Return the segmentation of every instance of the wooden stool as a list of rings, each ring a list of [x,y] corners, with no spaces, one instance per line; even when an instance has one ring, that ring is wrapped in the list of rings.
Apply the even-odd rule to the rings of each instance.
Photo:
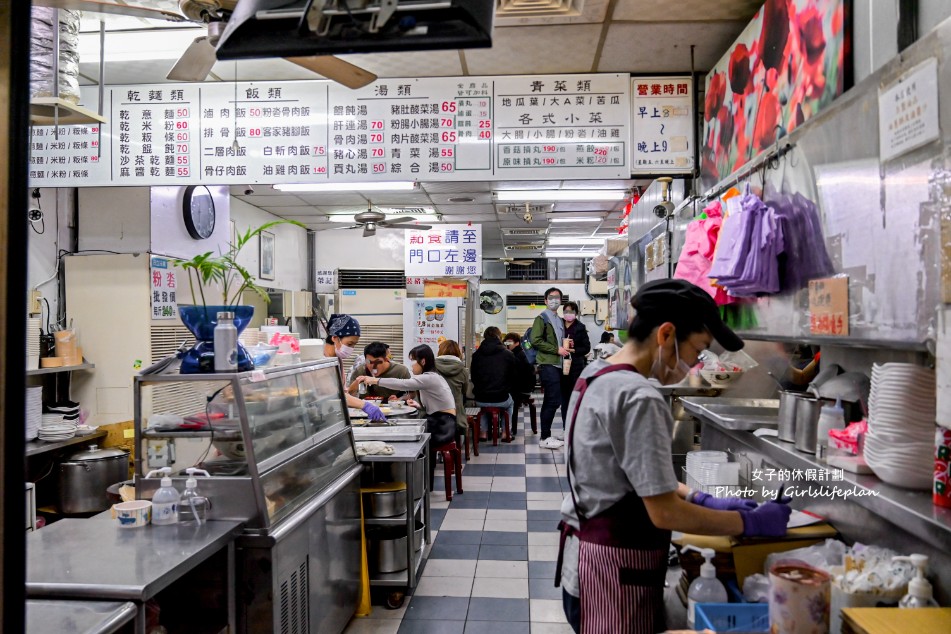
[[[500,417],[504,415],[504,429],[503,442],[511,442],[512,440],[510,429],[510,422],[507,410],[506,408],[485,406],[480,409],[478,420],[481,422],[482,415],[485,414],[490,417],[490,430],[493,443],[493,446],[498,446],[499,422]]]
[[[467,428],[465,438],[465,452],[467,462],[469,458],[469,446],[471,441],[473,454],[477,457],[479,456],[479,431],[478,427],[479,417],[478,413],[473,415],[467,415]]]
[[[446,495],[447,501],[451,501],[453,496],[451,485],[451,477],[454,470],[456,477],[456,492],[460,494],[464,493],[462,482],[462,454],[455,441],[435,448],[435,452],[441,454],[443,458]]]

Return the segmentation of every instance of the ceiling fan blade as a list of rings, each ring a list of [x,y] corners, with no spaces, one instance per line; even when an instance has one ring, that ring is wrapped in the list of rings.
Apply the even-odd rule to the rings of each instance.
[[[215,50],[206,35],[197,38],[191,43],[165,77],[170,80],[188,82],[199,82],[204,81],[217,61]]]
[[[372,227],[368,225],[364,225],[364,230],[362,236],[364,237],[368,237],[373,236],[377,233],[375,227]]]
[[[392,219],[388,219],[384,221],[387,225],[394,225],[414,221],[414,218],[410,216],[403,216],[405,217],[400,217]]]
[[[411,226],[413,227],[406,227],[416,230],[428,230],[432,229],[432,225],[418,224],[416,225]]]
[[[127,16],[150,19],[157,19],[176,22],[184,22],[189,21],[180,14],[168,11],[128,5],[100,0],[34,0],[33,5],[62,9]]]
[[[300,57],[286,57],[288,61],[335,81],[351,89],[363,88],[377,79],[376,75],[357,66],[334,56],[324,55],[322,56]]]

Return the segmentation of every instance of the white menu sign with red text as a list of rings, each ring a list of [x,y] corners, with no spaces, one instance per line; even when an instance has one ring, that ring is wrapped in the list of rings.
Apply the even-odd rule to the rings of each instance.
[[[178,319],[177,296],[177,286],[176,273],[167,259],[154,257],[151,260],[151,296],[152,320],[165,320]]]
[[[668,77],[636,77],[631,79],[632,87],[631,110],[632,117],[631,170],[633,174],[690,173],[694,166],[694,134],[695,120],[693,106],[693,80],[688,76],[672,76]]]
[[[57,136],[51,126],[32,127],[30,177],[32,186],[91,186],[349,182],[371,182],[377,180],[450,180],[596,178],[627,178],[630,173],[630,82],[626,74],[594,74],[590,75],[380,79],[363,89],[351,90],[330,81],[307,81],[176,84],[106,87],[104,99],[105,124],[60,126]],[[82,92],[86,105],[97,102],[96,90],[87,88]]]
[[[407,278],[446,277],[467,277],[482,276],[482,226],[478,224],[445,224],[433,226],[430,230],[416,230],[406,229],[405,234],[404,269]]]

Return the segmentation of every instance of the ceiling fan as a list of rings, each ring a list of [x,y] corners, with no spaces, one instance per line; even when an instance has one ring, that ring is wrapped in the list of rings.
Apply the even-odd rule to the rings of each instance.
[[[368,203],[367,211],[359,213],[354,216],[354,220],[356,224],[346,227],[341,227],[344,229],[355,229],[363,227],[363,237],[369,237],[375,235],[378,227],[391,228],[401,228],[398,226],[416,220],[411,216],[403,216],[391,219],[387,219],[386,214],[381,211],[373,209],[372,203]],[[426,230],[433,228],[431,225],[419,224],[414,224],[411,229]]]
[[[34,0],[34,4],[48,7],[179,22],[192,22],[207,25],[207,35],[197,37],[185,51],[166,76],[168,80],[188,82],[205,80],[217,60],[215,48],[230,16],[239,0],[179,0],[179,13],[103,0]],[[288,57],[284,59],[352,89],[364,87],[377,79],[375,74],[334,56],[324,55],[307,57]]]

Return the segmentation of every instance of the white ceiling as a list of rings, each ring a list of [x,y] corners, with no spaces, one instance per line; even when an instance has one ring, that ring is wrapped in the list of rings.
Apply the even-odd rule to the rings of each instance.
[[[617,72],[637,74],[690,71],[693,44],[695,69],[703,72],[713,66],[763,3],[761,0],[499,0],[492,49],[352,55],[344,58],[382,77],[411,77]],[[529,226],[520,216],[500,213],[493,203],[493,191],[515,189],[571,189],[647,187],[649,181],[593,181],[421,183],[417,193],[360,192],[358,185],[352,193],[290,194],[259,186],[252,195],[244,195],[245,187],[232,187],[232,195],[279,216],[295,219],[316,230],[339,229],[343,225],[327,222],[327,214],[362,212],[371,199],[375,206],[431,206],[449,222],[475,221],[483,224],[487,255],[504,256],[503,246],[528,239],[503,238],[502,229]],[[202,34],[202,27],[177,35],[168,29],[183,29],[180,25],[106,15],[106,46],[105,79],[108,84],[166,83],[165,76],[179,54],[179,45],[149,48],[146,60],[110,59],[122,53],[122,31],[138,31],[132,38],[155,38],[149,31],[163,30],[160,42],[187,39]],[[606,235],[616,233],[624,203],[556,203],[552,214],[597,215],[603,222],[549,224],[549,217],[535,217],[531,228],[551,228],[549,235]],[[298,80],[318,77],[282,59],[217,62],[208,81]],[[82,27],[83,49],[91,52],[80,61],[81,83],[88,86],[99,83],[98,16],[88,13]],[[129,1],[125,3],[177,11],[177,0]],[[451,202],[449,198],[472,198],[471,202]]]

